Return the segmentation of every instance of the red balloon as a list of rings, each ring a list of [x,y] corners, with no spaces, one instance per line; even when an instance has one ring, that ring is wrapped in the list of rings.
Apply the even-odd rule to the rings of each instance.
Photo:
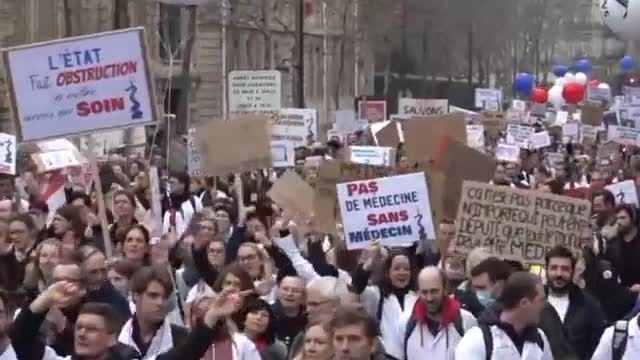
[[[600,85],[600,81],[598,80],[592,80],[588,82],[588,86],[591,87],[598,87]]]
[[[577,104],[583,99],[585,94],[585,90],[584,86],[579,84],[580,83],[572,82],[564,85],[562,95],[566,102],[570,104]]]
[[[535,102],[536,103],[542,104],[547,102],[548,96],[547,91],[543,88],[541,88],[537,87],[532,90],[531,95],[531,100]]]

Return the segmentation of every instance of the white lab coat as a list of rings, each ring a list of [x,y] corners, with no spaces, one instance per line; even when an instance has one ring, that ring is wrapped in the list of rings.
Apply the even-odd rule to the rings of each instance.
[[[193,199],[194,199],[193,203],[195,203],[195,210],[192,205],[192,201],[188,199],[181,204],[181,211],[176,211],[176,215],[175,219],[176,223],[176,234],[179,239],[184,233],[189,225],[194,214],[201,212],[203,209],[202,203],[198,197],[194,195]],[[169,231],[171,223],[170,221],[171,217],[171,213],[168,209],[164,214],[163,219],[163,235],[166,235]]]
[[[0,353],[0,360],[17,360],[17,357],[11,345],[9,345],[1,355]]]
[[[544,344],[544,350],[539,347],[538,344],[531,342],[525,342],[521,355],[509,336],[502,330],[496,326],[490,326],[493,338],[493,350],[491,360],[553,360],[553,357],[548,340],[542,330],[538,329]],[[455,360],[486,360],[486,351],[482,331],[479,327],[475,327],[467,332],[461,341],[459,342],[455,352]]]
[[[626,347],[623,355],[622,360],[636,360],[640,359],[640,329],[638,325],[638,318],[640,315],[638,315],[628,322],[628,334]],[[614,327],[612,326],[605,330],[593,355],[591,359],[594,360],[612,360],[612,343],[614,331]]]

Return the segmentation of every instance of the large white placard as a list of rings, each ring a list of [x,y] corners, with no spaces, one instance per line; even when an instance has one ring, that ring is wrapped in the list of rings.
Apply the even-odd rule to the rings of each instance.
[[[293,167],[295,164],[295,150],[292,142],[287,140],[271,140],[271,150],[272,164],[274,168],[280,168]]]
[[[275,111],[281,109],[281,75],[279,71],[261,70],[259,71],[233,71],[229,73],[229,112],[235,112]]]
[[[484,152],[485,150],[485,146],[484,125],[466,125],[467,141],[467,145],[471,147],[475,148]]]
[[[628,180],[606,186],[605,188],[611,192],[614,196],[617,205],[622,204],[629,204],[638,207],[639,205],[638,197],[636,188],[634,180]]]
[[[486,88],[475,88],[475,108],[482,109],[492,111],[502,111],[502,91],[498,89]]]
[[[157,119],[150,70],[146,63],[143,28],[133,28],[124,30],[107,32],[3,49],[5,67],[10,79],[11,103],[19,141],[29,141],[74,135],[109,129],[143,125],[151,123]]]
[[[520,147],[516,145],[512,145],[501,143],[497,145],[495,152],[496,160],[501,161],[516,163],[520,161]]]
[[[3,133],[0,133],[0,173],[10,175],[16,175],[16,161],[17,155],[16,150],[16,139],[15,135]]]
[[[280,115],[275,123],[272,124],[272,140],[284,140],[292,142],[294,148],[305,146],[310,146],[317,141],[317,111],[314,109],[305,109],[288,108],[280,110]]]
[[[530,137],[534,134],[535,130],[533,127],[522,125],[509,124],[507,130],[507,135],[506,137],[507,143],[515,145],[523,149],[528,149],[529,145]]]
[[[389,147],[365,146],[350,146],[350,161],[353,163],[381,166],[395,166],[395,152],[393,148]]]
[[[551,140],[548,131],[543,131],[536,133],[532,134],[530,138],[531,146],[534,149],[539,149],[543,148],[548,147],[551,145]]]
[[[441,116],[449,113],[448,105],[448,99],[422,99],[403,98],[399,99],[398,112],[400,116]]]
[[[337,185],[338,196],[346,242],[348,249],[356,249],[367,248],[373,240],[378,240],[382,245],[393,246],[402,245],[420,240],[435,239],[435,235],[429,198],[424,173],[410,174],[371,180],[350,182]]]

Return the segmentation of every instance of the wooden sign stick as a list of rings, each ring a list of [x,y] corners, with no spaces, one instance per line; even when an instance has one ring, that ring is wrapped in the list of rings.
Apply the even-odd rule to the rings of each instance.
[[[106,216],[106,210],[105,203],[100,176],[99,175],[99,169],[94,150],[95,146],[95,140],[89,135],[88,152],[87,156],[91,164],[95,187],[98,206],[98,216],[100,221],[104,244],[106,258],[111,258],[113,255],[113,248],[108,229],[109,225]]]

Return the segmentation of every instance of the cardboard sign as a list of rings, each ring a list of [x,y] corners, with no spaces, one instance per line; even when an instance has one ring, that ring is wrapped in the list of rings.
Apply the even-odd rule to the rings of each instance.
[[[580,132],[581,137],[580,142],[583,144],[595,144],[597,140],[598,130],[599,132],[599,127],[587,125],[583,124],[581,127],[581,134]]]
[[[608,141],[612,141],[619,144],[628,145],[635,145],[640,144],[639,138],[640,134],[640,129],[637,129],[626,127],[609,125],[608,127],[607,138]]]
[[[431,161],[436,153],[439,142],[442,140],[443,136],[447,136],[456,141],[466,145],[466,128],[465,115],[462,113],[451,113],[444,116],[422,117],[415,117],[408,120],[403,124],[405,142],[404,147],[407,156],[411,162],[427,163]]]
[[[448,99],[423,99],[401,98],[399,100],[398,111],[400,116],[441,116],[449,113],[449,108]]]
[[[467,139],[467,145],[471,147],[479,150],[484,151],[485,146],[484,125],[466,125]]]
[[[281,108],[281,73],[276,70],[261,70],[257,71],[231,71],[228,76],[229,112],[249,112],[276,111]]]
[[[605,189],[609,190],[615,197],[616,205],[624,204],[628,204],[633,205],[637,208],[639,204],[636,186],[634,180],[628,180],[605,186]]]
[[[8,175],[16,175],[16,160],[17,156],[16,139],[15,135],[3,133],[0,133],[0,173]]]
[[[366,119],[369,123],[383,121],[387,119],[387,104],[386,100],[362,100],[358,102],[358,111],[359,119]]]
[[[293,220],[300,226],[304,225],[312,218],[314,210],[314,192],[310,185],[305,182],[295,171],[289,170],[277,179],[269,191],[268,196],[282,209],[287,210],[289,214],[293,216]]]
[[[227,122],[209,122],[196,131],[196,144],[202,156],[202,170],[207,174],[213,176],[221,176],[233,173],[257,170],[271,167],[271,132],[268,117],[264,115],[248,114],[235,116]]]
[[[502,91],[498,89],[484,88],[475,88],[475,108],[492,111],[502,111]]]
[[[151,71],[148,66],[143,27],[127,29],[45,42],[3,49],[5,69],[10,80],[8,84],[11,95],[11,108],[19,141],[31,141],[48,138],[64,137],[103,130],[151,124],[157,120],[157,116]]]
[[[535,130],[533,127],[522,125],[509,124],[507,130],[507,135],[506,139],[508,144],[516,145],[522,149],[528,149],[530,137],[534,134]]]
[[[551,146],[551,140],[548,131],[543,131],[536,133],[532,134],[530,138],[531,146],[534,149],[539,149]]]
[[[270,145],[271,147],[271,152],[272,164],[274,168],[278,168],[291,167],[295,166],[295,150],[292,142],[288,140],[273,140]]]
[[[401,135],[402,128],[400,124],[394,121],[391,121],[383,127],[378,131],[374,133],[374,135],[377,145],[381,146],[390,147],[394,149],[397,149],[402,140]],[[373,132],[373,125],[372,130]]]
[[[195,129],[190,129],[188,133],[187,140],[187,162],[188,174],[191,176],[205,176],[201,169],[202,165],[201,164],[202,158],[198,149],[195,142]]]
[[[494,256],[507,259],[540,264],[544,263],[544,257],[548,250],[557,245],[563,245],[577,253],[581,250],[583,230],[588,228],[591,217],[591,204],[587,201],[535,191],[496,186],[475,182],[464,182],[462,190],[463,196],[458,211],[455,240],[453,244],[454,254],[466,255],[475,248],[486,246]]]
[[[281,109],[272,126],[272,139],[277,141],[282,140],[286,140],[292,142],[294,148],[313,145],[318,139],[318,134],[317,111],[314,109],[303,109],[288,108]]]
[[[497,160],[506,162],[517,163],[520,161],[520,148],[516,145],[512,145],[501,143],[496,146],[495,156]]]
[[[378,240],[382,245],[391,246],[399,246],[419,240],[435,239],[435,233],[431,213],[429,198],[425,178],[423,173],[410,174],[364,181],[351,182],[337,185],[337,189],[346,244],[348,249],[360,249],[369,247],[371,241]]]
[[[586,125],[598,126],[602,123],[604,116],[604,110],[600,106],[592,105],[588,103],[584,104],[581,110],[581,122]]]
[[[349,158],[352,163],[381,166],[395,167],[395,149],[388,147],[362,146],[349,146]]]

